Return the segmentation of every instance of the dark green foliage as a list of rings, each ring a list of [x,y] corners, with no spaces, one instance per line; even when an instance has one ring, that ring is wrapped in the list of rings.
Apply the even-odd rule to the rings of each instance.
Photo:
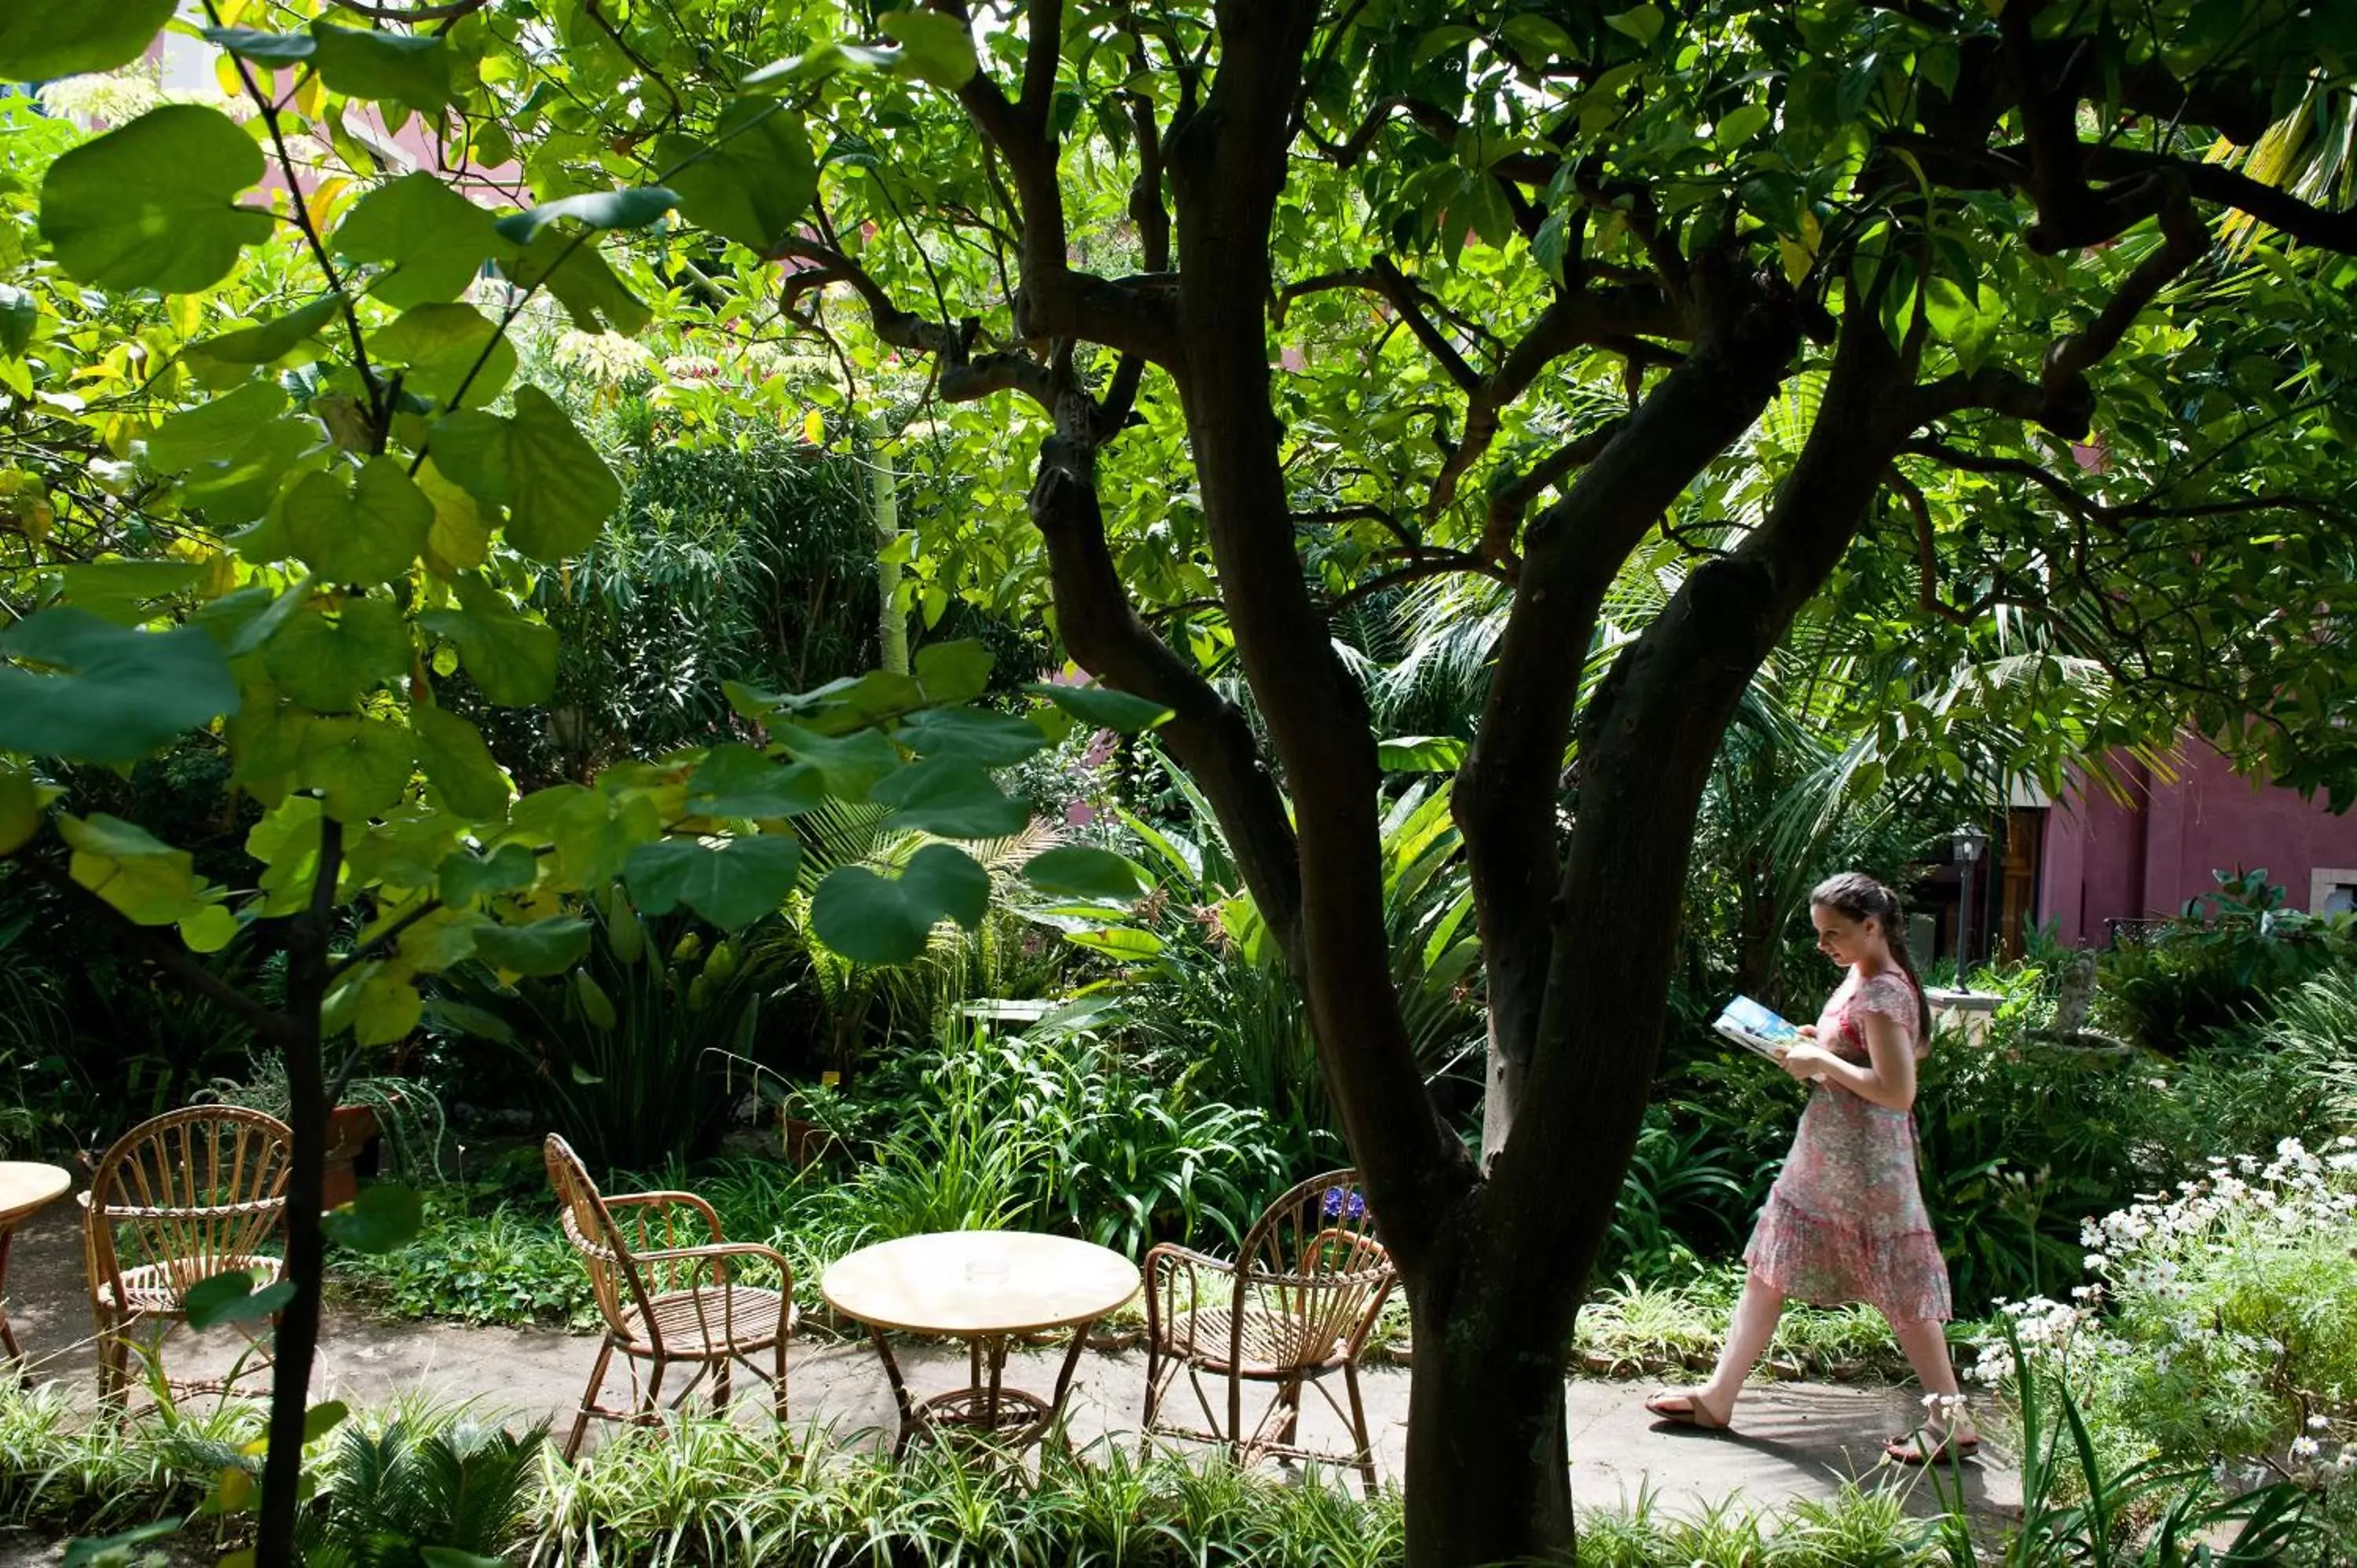
[[[2170,1056],[2184,1056],[2207,1033],[2248,1024],[2255,1012],[2303,981],[2334,965],[2357,963],[2357,925],[2348,917],[2310,917],[2285,908],[2285,890],[2269,883],[2264,869],[2213,874],[2219,890],[2190,902],[2180,916],[2138,939],[2120,941],[2104,958],[2098,1018],[2115,1032]]]
[[[0,1099],[27,1112],[42,1131],[24,1133],[52,1150],[101,1147],[136,1122],[188,1102],[213,1081],[242,1071],[254,1044],[251,1028],[214,1002],[179,987],[137,959],[103,923],[70,917],[70,902],[56,891],[0,867]],[[267,986],[275,981],[274,966],[234,950],[199,961],[238,984]]]
[[[1606,1256],[1597,1271],[1600,1278],[1625,1273],[1645,1281],[1672,1277],[1702,1258],[1722,1256],[1740,1245],[1765,1190],[1764,1172],[1744,1169],[1735,1150],[1720,1140],[1717,1128],[1705,1124],[1674,1131],[1674,1107],[1657,1101],[1649,1111],[1623,1187]]]
[[[524,1095],[545,1128],[563,1133],[594,1167],[650,1168],[709,1151],[722,1131],[730,1099],[744,1084],[732,1071],[753,1058],[764,991],[778,979],[765,947],[748,931],[728,938],[685,916],[642,918],[616,887],[605,900],[586,905],[593,934],[587,959],[565,973],[502,984],[484,966],[470,963],[457,972],[433,1015],[449,1032],[478,1036],[468,1051],[504,1045],[526,1069]]]
[[[741,443],[689,444],[661,425],[650,430],[620,511],[597,543],[562,576],[549,576],[540,607],[562,636],[562,663],[544,736],[510,735],[510,745],[529,745],[546,777],[583,777],[599,762],[621,755],[645,756],[737,736],[721,686],[729,678],[770,690],[801,691],[873,667],[877,615],[874,531],[866,508],[865,469],[848,458],[817,456],[774,432],[747,432]]]

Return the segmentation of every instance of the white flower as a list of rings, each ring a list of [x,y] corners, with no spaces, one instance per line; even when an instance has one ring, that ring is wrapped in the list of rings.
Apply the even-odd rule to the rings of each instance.
[[[2292,1459],[2303,1461],[2314,1458],[2319,1451],[2319,1445],[2314,1438],[2303,1435],[2294,1439],[2289,1445],[2289,1455]]]
[[[2320,1413],[2309,1416],[2306,1423],[2309,1431],[2326,1431],[2330,1424],[2328,1417]]]
[[[2083,1267],[2089,1272],[2102,1271],[2109,1266],[2110,1260],[2104,1254],[2096,1252],[2089,1252],[2083,1258]]]
[[[71,119],[84,125],[123,125],[159,105],[164,101],[159,84],[150,76],[135,71],[73,76],[48,82],[38,91],[42,108],[48,113]]]

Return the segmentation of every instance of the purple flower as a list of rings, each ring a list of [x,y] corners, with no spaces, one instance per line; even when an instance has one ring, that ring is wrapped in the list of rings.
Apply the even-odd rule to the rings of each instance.
[[[1329,1220],[1346,1218],[1354,1221],[1366,1215],[1366,1204],[1363,1196],[1354,1187],[1338,1187],[1328,1189],[1323,1201],[1323,1217]]]

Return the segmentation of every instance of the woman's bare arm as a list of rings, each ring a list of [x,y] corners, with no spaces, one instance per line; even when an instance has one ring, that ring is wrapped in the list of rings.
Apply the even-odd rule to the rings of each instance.
[[[1860,1008],[1854,1013],[1866,1036],[1870,1065],[1858,1066],[1813,1043],[1789,1047],[1780,1058],[1786,1070],[1800,1079],[1821,1078],[1847,1089],[1872,1103],[1899,1112],[1910,1111],[1916,1095],[1916,1059],[1898,1023],[1882,1014]]]

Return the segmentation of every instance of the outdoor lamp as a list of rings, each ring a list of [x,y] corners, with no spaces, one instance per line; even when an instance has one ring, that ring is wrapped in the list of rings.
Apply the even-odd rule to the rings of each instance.
[[[1960,990],[1969,990],[1967,973],[1972,956],[1972,924],[1974,903],[1974,870],[1988,843],[1987,835],[1975,826],[1966,822],[1951,832],[1952,849],[1961,870],[1957,956],[1957,983]]]

